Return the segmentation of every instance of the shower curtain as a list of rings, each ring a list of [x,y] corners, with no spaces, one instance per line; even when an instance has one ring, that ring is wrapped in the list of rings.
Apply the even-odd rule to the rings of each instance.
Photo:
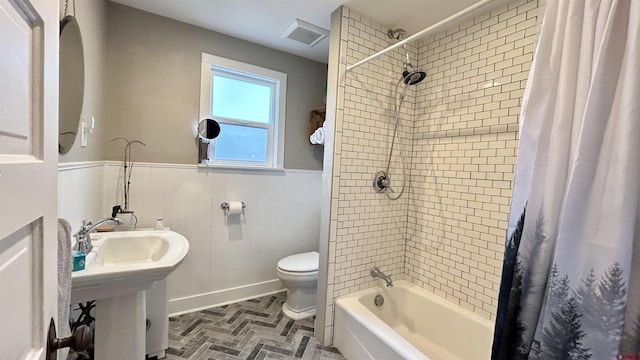
[[[640,158],[640,0],[548,0],[539,40],[522,103],[520,141],[496,320],[492,359],[595,359],[640,359],[640,228],[639,224]]]

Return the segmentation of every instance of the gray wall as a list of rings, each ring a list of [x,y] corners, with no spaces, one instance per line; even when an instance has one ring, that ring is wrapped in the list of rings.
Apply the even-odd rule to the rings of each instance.
[[[327,65],[191,25],[114,3],[107,2],[107,51],[105,113],[110,122],[104,136],[107,160],[117,159],[122,149],[122,142],[109,143],[109,139],[120,136],[145,142],[148,146],[134,148],[134,160],[143,162],[186,163],[197,163],[197,150],[194,134],[194,127],[199,115],[200,68],[202,52],[252,64],[283,72],[288,74],[284,168],[307,169],[322,169],[322,147],[310,145],[307,133],[309,110],[322,106],[327,72]]]

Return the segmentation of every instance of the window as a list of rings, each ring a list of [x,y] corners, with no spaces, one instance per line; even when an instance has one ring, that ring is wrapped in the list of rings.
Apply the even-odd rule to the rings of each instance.
[[[221,129],[220,135],[209,146],[209,165],[227,165],[247,167],[283,168],[285,106],[286,92],[286,74],[268,69],[203,53],[202,57],[201,98],[200,112],[201,118],[212,118],[219,122]]]

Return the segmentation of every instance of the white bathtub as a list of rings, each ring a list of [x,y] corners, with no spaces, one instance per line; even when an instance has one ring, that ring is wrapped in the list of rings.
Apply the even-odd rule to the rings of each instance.
[[[338,298],[336,302],[334,328],[334,344],[348,360],[368,359],[389,360],[399,359],[464,360],[475,360],[490,359],[493,330],[492,322],[447,301],[407,281],[400,280],[395,282],[393,289],[381,286],[365,290]],[[384,304],[378,308],[374,303],[375,295],[383,295]]]

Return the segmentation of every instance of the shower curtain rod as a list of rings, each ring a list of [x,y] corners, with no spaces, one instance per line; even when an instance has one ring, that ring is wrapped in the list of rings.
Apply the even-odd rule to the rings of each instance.
[[[476,10],[497,0],[482,0],[436,23],[407,38],[372,55],[360,61],[349,66],[347,66],[346,71],[350,71],[359,66],[386,53],[426,35],[435,31],[462,17],[467,15]]]

